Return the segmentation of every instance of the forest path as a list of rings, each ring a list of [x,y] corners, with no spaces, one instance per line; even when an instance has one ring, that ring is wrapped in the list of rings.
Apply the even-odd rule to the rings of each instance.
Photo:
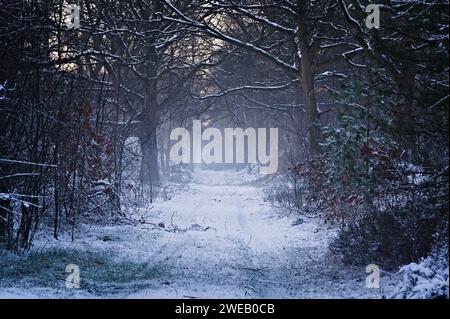
[[[265,201],[263,188],[249,182],[255,178],[242,171],[194,171],[193,180],[169,200],[160,200],[146,207],[131,207],[127,208],[139,222],[129,225],[94,226],[86,225],[79,229],[76,241],[72,242],[69,235],[56,240],[45,232],[36,240],[32,253],[19,261],[19,266],[11,269],[7,266],[18,261],[14,256],[0,256],[0,297],[44,297],[173,298],[319,298],[380,297],[380,291],[369,290],[364,287],[366,274],[364,268],[344,266],[329,254],[328,243],[335,232],[309,220],[297,226],[291,226],[296,217],[281,216]],[[80,267],[81,289],[67,289],[64,284],[65,268],[70,262]]]
[[[151,257],[160,260],[167,272],[166,286],[150,288],[138,291],[129,297],[214,298],[253,297],[257,298],[324,297],[322,296],[339,297],[356,294],[363,288],[364,268],[356,278],[339,263],[329,261],[328,244],[332,231],[321,229],[314,220],[292,227],[293,217],[280,217],[265,199],[262,188],[248,182],[249,178],[244,172],[224,171],[195,171],[188,189],[171,200],[155,205],[155,210],[161,212],[159,219],[163,221],[168,231],[165,235],[167,247],[174,249],[160,250]],[[357,287],[349,289],[348,284]],[[170,232],[174,229],[180,230],[175,232]]]

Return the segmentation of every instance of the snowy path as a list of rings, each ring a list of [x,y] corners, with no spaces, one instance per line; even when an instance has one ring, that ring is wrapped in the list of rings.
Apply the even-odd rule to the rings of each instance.
[[[170,200],[156,203],[154,208],[144,213],[142,217],[147,221],[158,224],[164,223],[164,227],[153,227],[149,224],[88,228],[76,243],[64,242],[64,249],[77,251],[75,255],[65,256],[64,261],[80,264],[81,280],[85,279],[91,289],[68,291],[62,287],[44,288],[41,281],[39,290],[34,286],[27,292],[33,295],[57,297],[94,295],[98,297],[163,298],[314,298],[379,297],[381,292],[364,289],[365,269],[344,267],[329,255],[326,246],[332,232],[318,228],[317,223],[309,222],[296,226],[291,225],[293,218],[279,217],[263,199],[263,192],[259,187],[243,183],[246,177],[241,173],[226,171],[220,172],[202,171],[194,173],[194,180],[187,189]],[[62,242],[54,242],[50,238],[38,240],[41,250],[61,246]],[[21,289],[6,287],[0,289],[0,294],[20,295]],[[84,253],[92,253],[106,259],[93,262],[91,254],[83,259]],[[31,286],[25,278],[20,281],[26,286]]]

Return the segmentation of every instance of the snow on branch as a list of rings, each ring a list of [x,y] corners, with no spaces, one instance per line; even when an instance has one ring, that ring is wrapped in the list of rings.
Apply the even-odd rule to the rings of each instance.
[[[258,90],[262,91],[273,90],[279,90],[287,88],[298,81],[299,80],[295,79],[290,82],[286,84],[277,85],[273,86],[255,86],[251,85],[236,87],[229,89],[226,90],[220,93],[203,96],[195,96],[195,98],[200,99],[205,99],[222,97],[231,93],[248,90]]]
[[[2,162],[14,164],[20,164],[36,166],[45,167],[51,167],[55,168],[59,166],[56,165],[43,163],[37,163],[24,161],[16,160],[4,159],[0,158],[0,162]]]

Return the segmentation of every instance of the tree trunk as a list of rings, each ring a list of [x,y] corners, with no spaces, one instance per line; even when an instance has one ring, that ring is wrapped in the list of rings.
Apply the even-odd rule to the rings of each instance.
[[[312,156],[319,154],[319,147],[318,143],[320,139],[319,114],[317,107],[317,103],[314,85],[314,79],[313,60],[310,54],[307,44],[304,40],[301,40],[299,44],[302,55],[301,58],[301,72],[300,74],[301,84],[305,98],[306,110],[306,116],[308,128],[309,155]]]
[[[146,76],[145,82],[143,107],[141,117],[140,138],[140,142],[142,154],[141,171],[141,176],[142,182],[148,185],[158,185],[160,180],[159,173],[157,137],[157,130],[159,125],[160,115],[157,90],[158,88],[157,84],[159,56],[156,47],[156,39],[150,36],[145,44],[146,62],[143,69]],[[151,20],[153,16],[153,12],[161,12],[162,6],[161,2],[157,1],[150,5],[152,10],[145,10],[143,14],[144,20]],[[158,22],[151,24],[156,30],[158,27]]]
[[[10,201],[8,200],[2,200],[4,199],[0,200],[0,243],[4,243],[7,249],[11,248],[12,241],[13,221],[13,217],[11,212],[6,209],[13,209],[10,205]]]
[[[142,121],[140,131],[140,142],[142,154],[141,169],[141,178],[144,183],[150,185],[158,185],[160,180],[159,175],[158,155],[157,136],[157,131],[159,120],[159,115],[157,103],[156,80],[153,79],[148,81],[145,92],[144,107],[142,114]]]
[[[158,128],[152,125],[148,125],[144,124],[144,126],[141,131],[140,142],[142,154],[141,169],[141,176],[142,180],[145,184],[154,185],[158,184],[160,180],[159,174],[157,143],[156,133]]]

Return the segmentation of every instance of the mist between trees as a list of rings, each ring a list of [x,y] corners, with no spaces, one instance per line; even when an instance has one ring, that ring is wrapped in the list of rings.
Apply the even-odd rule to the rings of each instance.
[[[361,264],[377,261],[382,265],[395,266],[414,261],[429,254],[436,245],[448,239],[448,1],[380,1],[380,28],[367,29],[365,3],[351,0],[289,1],[252,1],[80,0],[71,2],[79,7],[79,26],[67,25],[64,1],[0,1],[0,243],[5,248],[18,251],[29,248],[36,229],[47,224],[55,237],[68,230],[75,239],[77,224],[88,222],[118,223],[128,218],[122,209],[131,188],[141,198],[152,199],[179,167],[170,161],[170,131],[176,127],[190,128],[193,120],[201,120],[212,127],[279,128],[279,155],[278,176],[266,192],[274,206],[301,216],[316,217],[341,229],[330,249],[348,262]]]

